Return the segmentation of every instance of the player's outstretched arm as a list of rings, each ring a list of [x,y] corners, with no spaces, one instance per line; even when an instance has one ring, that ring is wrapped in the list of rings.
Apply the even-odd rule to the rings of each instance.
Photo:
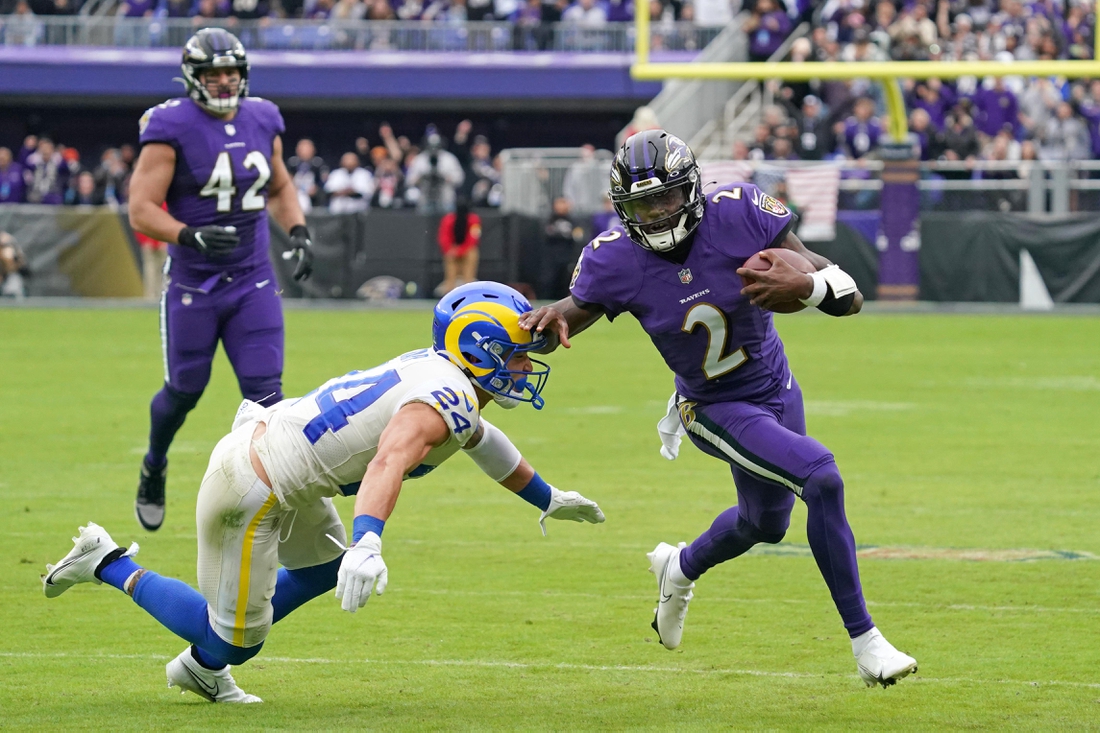
[[[548,306],[543,306],[520,316],[519,325],[526,330],[532,330],[547,336],[547,345],[536,353],[549,353],[555,350],[559,343],[566,348],[570,348],[569,336],[582,332],[600,319],[603,314],[601,309],[581,307],[570,295],[563,299]]]
[[[335,596],[342,601],[342,609],[353,613],[367,602],[372,592],[383,593],[388,581],[388,572],[381,555],[381,534],[398,498],[404,476],[421,462],[432,448],[445,442],[450,434],[447,425],[435,409],[423,403],[411,403],[398,410],[381,435],[377,453],[370,463],[356,496],[352,547],[347,550],[339,568]]]
[[[542,510],[539,522],[543,535],[546,535],[545,522],[547,518],[580,522],[601,523],[605,521],[604,514],[596,503],[573,491],[563,492],[545,482],[522,456],[504,433],[482,417],[477,430],[464,447],[465,451],[488,476],[529,503]]]
[[[283,160],[283,148],[280,135],[273,139],[271,166],[272,171],[268,191],[268,207],[273,217],[291,237],[291,246],[284,256],[284,260],[295,256],[298,261],[292,276],[295,281],[308,279],[313,269],[312,241],[306,225],[304,214],[301,209],[296,188]]]

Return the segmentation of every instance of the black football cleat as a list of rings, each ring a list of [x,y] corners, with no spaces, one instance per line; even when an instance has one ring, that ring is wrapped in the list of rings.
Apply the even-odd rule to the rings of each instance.
[[[135,515],[142,526],[149,531],[155,531],[162,525],[165,514],[165,493],[167,462],[161,468],[152,468],[143,460],[135,505]]]

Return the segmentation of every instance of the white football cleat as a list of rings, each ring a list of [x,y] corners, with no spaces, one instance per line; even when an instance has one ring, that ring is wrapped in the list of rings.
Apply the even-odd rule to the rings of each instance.
[[[673,564],[679,562],[680,552],[687,546],[682,541],[677,547],[661,542],[652,552],[647,554],[650,564],[649,571],[656,575],[659,588],[659,603],[652,626],[657,632],[661,643],[669,650],[677,648],[680,644],[683,631],[683,626],[689,603],[693,597],[694,581],[683,587],[675,583],[670,574]]]
[[[79,537],[72,538],[76,546],[55,565],[47,564],[47,574],[42,578],[44,592],[47,598],[56,598],[75,584],[89,582],[97,584],[102,582],[95,576],[95,572],[105,556],[119,547],[102,527],[90,522],[84,527],[80,527]],[[122,556],[133,556],[138,552],[139,546],[134,542]]]
[[[894,684],[899,680],[917,671],[917,660],[899,651],[883,637],[881,633],[875,628],[868,632],[869,638],[862,652],[856,657],[859,674],[868,687],[879,685],[885,688]]]
[[[244,692],[235,682],[227,666],[219,670],[208,670],[195,661],[190,646],[165,666],[169,688],[180,687],[181,694],[190,691],[213,703],[238,703],[245,704],[262,702],[261,698]]]

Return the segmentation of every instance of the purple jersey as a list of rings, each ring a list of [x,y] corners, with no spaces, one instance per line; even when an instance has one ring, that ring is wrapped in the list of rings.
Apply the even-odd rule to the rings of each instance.
[[[793,215],[783,204],[749,183],[724,185],[708,193],[705,211],[684,264],[677,264],[633,243],[618,225],[595,238],[582,252],[571,286],[571,294],[582,303],[599,305],[610,320],[627,311],[636,317],[676,376],[676,390],[687,399],[710,403],[762,399],[774,394],[789,376],[783,346],[772,324],[772,314],[750,304],[748,298],[740,294],[743,284],[736,270],[757,251],[780,245],[793,225]]]
[[[241,240],[239,246],[227,257],[212,259],[193,249],[170,244],[169,251],[174,264],[198,273],[255,267],[268,261],[269,237],[266,208],[274,138],[284,132],[284,123],[277,107],[271,102],[255,97],[243,97],[232,120],[221,119],[205,112],[190,98],[173,99],[149,109],[140,121],[140,142],[170,144],[176,151],[175,172],[167,194],[168,211],[177,219],[192,227],[211,225],[234,226]]]

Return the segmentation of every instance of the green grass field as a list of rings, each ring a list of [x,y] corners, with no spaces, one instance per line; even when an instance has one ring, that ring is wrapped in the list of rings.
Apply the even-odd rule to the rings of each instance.
[[[880,553],[861,561],[863,583],[876,623],[897,646],[919,658],[920,673],[887,690],[863,688],[842,626],[806,547],[801,504],[780,553],[754,553],[714,569],[699,581],[680,650],[663,650],[649,626],[657,592],[644,555],[659,541],[690,540],[735,499],[727,468],[686,445],[674,464],[661,459],[655,426],[671,390],[671,377],[643,333],[633,322],[602,323],[553,356],[546,410],[487,411],[550,482],[600,501],[608,520],[600,526],[555,522],[541,538],[535,510],[486,479],[461,455],[422,481],[408,483],[385,533],[390,589],[353,617],[331,597],[317,599],[274,628],[261,655],[234,673],[242,687],[267,701],[259,706],[218,706],[165,689],[164,664],[186,646],[113,588],[81,586],[50,602],[43,597],[38,575],[67,551],[78,524],[94,519],[122,542],[140,541],[142,564],[194,584],[194,498],[211,448],[228,428],[239,400],[236,382],[220,354],[211,386],[172,447],[167,522],[154,536],[140,530],[131,506],[147,428],[148,401],[162,379],[155,310],[3,310],[0,321],[0,727],[57,729],[650,729],[909,730],[968,729],[1100,729],[1100,561],[1100,503],[1100,320],[1086,317],[877,315],[841,320],[802,314],[778,319],[789,355],[807,398],[809,430],[835,452],[847,485],[848,514],[860,544]],[[427,344],[429,311],[297,311],[288,311],[286,393],[302,394],[328,378]],[[1017,550],[1083,553],[1027,561]]]

